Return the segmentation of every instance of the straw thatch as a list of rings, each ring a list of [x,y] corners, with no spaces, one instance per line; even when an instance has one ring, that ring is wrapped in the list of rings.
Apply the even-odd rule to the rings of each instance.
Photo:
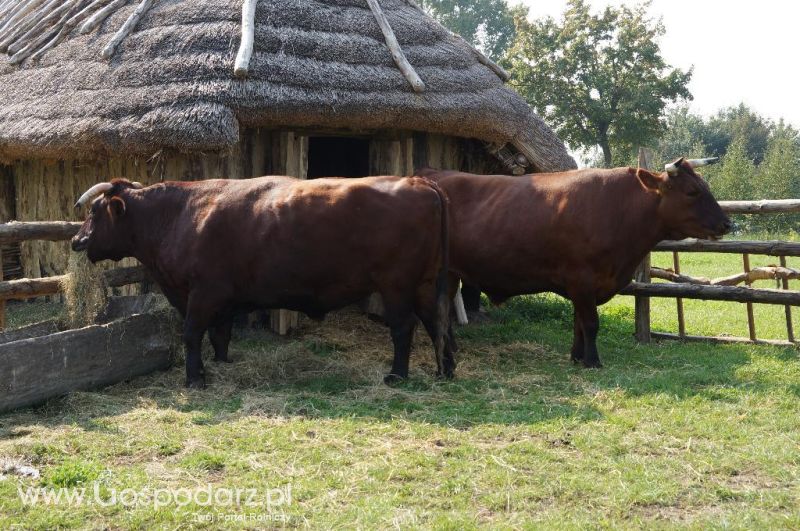
[[[254,48],[246,79],[234,76],[233,67],[241,36],[242,0],[155,0],[128,35],[108,53],[109,44],[140,3],[123,0],[98,3],[116,6],[98,28],[86,34],[63,25],[93,1],[71,0],[71,8],[40,29],[39,42],[19,64],[0,58],[0,158],[99,158],[117,155],[148,155],[164,148],[195,152],[226,150],[237,144],[242,129],[256,127],[362,130],[402,129],[476,138],[497,145],[512,143],[540,172],[575,167],[562,142],[464,41],[453,35],[407,0],[379,0],[407,60],[424,83],[424,91],[416,94],[393,60],[382,32],[366,0],[261,0],[257,3]],[[24,41],[13,48],[19,54]],[[110,60],[100,56],[105,48]]]

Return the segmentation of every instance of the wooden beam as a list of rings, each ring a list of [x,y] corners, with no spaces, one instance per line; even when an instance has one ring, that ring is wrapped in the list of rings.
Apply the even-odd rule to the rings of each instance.
[[[252,56],[254,41],[255,19],[257,0],[244,0],[242,6],[241,41],[235,61],[234,70],[234,74],[238,77],[247,77],[249,70],[249,64]]]
[[[127,4],[128,0],[115,0],[98,11],[82,24],[78,33],[85,34],[89,33],[102,24],[104,20],[118,9],[124,5]]]
[[[733,253],[738,254],[744,253],[775,256],[800,256],[800,243],[777,241],[731,241],[723,240],[719,241],[691,239],[677,240],[666,240],[658,243],[653,250],[658,251],[701,252]]]
[[[15,299],[24,299],[52,295],[63,292],[63,282],[68,279],[68,274],[44,278],[28,278],[6,281],[0,281],[0,300]],[[149,276],[142,265],[112,269],[104,272],[104,277],[108,287],[118,287],[148,280]]]
[[[780,200],[739,201],[720,201],[719,203],[725,213],[746,214],[792,213],[800,213],[800,199],[784,199]]]
[[[49,221],[50,222],[19,222],[13,221],[8,223],[0,224],[0,245],[4,245],[24,241],[33,240],[56,241],[62,241],[71,239],[79,230],[83,223],[77,222]]]
[[[415,92],[420,93],[425,90],[425,85],[405,56],[397,39],[378,1],[379,0],[366,0],[384,36],[386,44],[389,49],[395,63]]]
[[[727,301],[745,303],[749,302],[771,304],[800,306],[800,292],[758,288],[750,288],[734,286],[717,286],[692,284],[658,283],[647,284],[637,282],[633,282],[619,292],[624,295],[645,295],[651,297],[682,298]]]
[[[0,331],[5,330],[6,326],[6,303],[4,299],[0,299]],[[2,263],[3,265],[2,252],[2,248],[0,248],[0,284],[2,284],[4,279],[3,274],[3,270]]]
[[[142,1],[104,48],[100,55],[105,59],[109,59],[114,53],[117,47],[134,29],[140,20],[151,6],[154,0],[142,0]]]

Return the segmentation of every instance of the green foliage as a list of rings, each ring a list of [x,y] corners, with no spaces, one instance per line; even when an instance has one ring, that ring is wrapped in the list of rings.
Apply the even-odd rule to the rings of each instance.
[[[76,459],[68,459],[51,470],[42,478],[41,485],[58,488],[67,488],[85,485],[96,479],[100,476],[101,467],[95,463],[87,462]]]
[[[718,200],[733,200],[749,198],[753,197],[753,180],[756,171],[755,164],[747,155],[745,139],[740,137],[734,140],[730,145],[719,169],[715,171],[705,173],[715,196]]]
[[[429,14],[450,30],[460,35],[494,59],[499,59],[512,42],[515,35],[514,14],[527,15],[527,10],[522,6],[510,8],[505,0],[422,0],[421,5]]]
[[[573,146],[588,148],[601,146],[606,166],[613,163],[613,150],[631,152],[631,148],[658,138],[663,128],[661,119],[668,103],[683,98],[692,98],[687,87],[692,72],[673,68],[663,60],[657,39],[665,33],[663,24],[648,17],[647,3],[634,7],[608,7],[600,14],[592,14],[585,0],[570,0],[561,22],[549,17],[531,22],[524,16],[515,16],[516,38],[504,61],[512,74],[515,86],[547,123],[555,127],[563,139]]]
[[[775,129],[768,142],[764,160],[759,166],[753,182],[754,197],[761,199],[771,199],[800,198],[800,146],[797,131],[787,126],[781,121]],[[759,227],[765,230],[784,231],[797,227],[800,220],[797,215],[782,214],[770,216],[761,216]]]
[[[763,117],[742,103],[738,106],[720,110],[717,114],[708,121],[702,132],[702,140],[706,147],[709,155],[723,156],[732,142],[737,138],[742,139],[748,158],[756,164],[760,164],[766,153],[769,138],[774,126],[770,120]]]

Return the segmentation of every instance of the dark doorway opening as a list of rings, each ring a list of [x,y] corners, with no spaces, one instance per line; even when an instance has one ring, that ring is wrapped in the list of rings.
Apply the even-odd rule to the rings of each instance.
[[[321,177],[363,177],[369,175],[369,139],[346,137],[332,137],[310,137],[308,151],[308,166],[307,177],[311,179]]]

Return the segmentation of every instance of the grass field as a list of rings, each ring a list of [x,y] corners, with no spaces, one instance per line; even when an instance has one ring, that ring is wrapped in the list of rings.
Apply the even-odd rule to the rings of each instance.
[[[800,528],[800,362],[795,348],[667,342],[643,346],[633,342],[633,300],[622,296],[603,307],[600,346],[604,370],[586,370],[569,364],[571,306],[555,296],[521,297],[490,311],[491,321],[458,329],[461,350],[456,381],[436,381],[429,348],[421,335],[417,337],[410,381],[390,389],[380,380],[390,361],[388,333],[380,326],[352,313],[339,313],[321,325],[305,320],[295,338],[282,339],[260,331],[238,331],[232,349],[233,365],[218,366],[207,360],[210,387],[203,391],[184,390],[182,366],[96,392],[76,393],[37,408],[0,416],[0,454],[10,461],[30,464],[42,471],[39,480],[8,475],[0,484],[0,527],[178,528],[194,527],[431,528],[578,528],[593,527]],[[24,505],[17,488],[95,486],[108,499],[113,489],[252,488],[259,490],[259,506],[122,504]],[[747,335],[744,305],[686,301],[689,333]],[[715,277],[741,270],[741,256],[683,255],[685,273]],[[785,338],[783,308],[757,308],[759,336]],[[676,331],[674,300],[653,300],[653,322],[656,329]],[[36,304],[13,307],[16,325],[53,311]],[[273,502],[288,489],[283,504],[263,505],[267,491]],[[232,520],[239,518],[286,517],[286,521]],[[668,265],[671,256],[655,256],[655,265]],[[775,260],[753,258],[753,266]]]

